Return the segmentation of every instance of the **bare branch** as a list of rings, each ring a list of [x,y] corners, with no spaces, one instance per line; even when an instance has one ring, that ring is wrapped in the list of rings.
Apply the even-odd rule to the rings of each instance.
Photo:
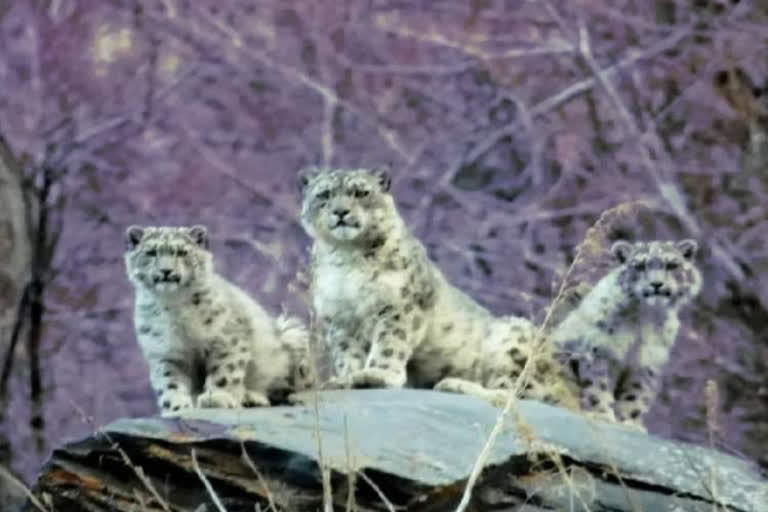
[[[336,111],[336,101],[330,98],[324,97],[324,104],[321,143],[323,159],[323,164],[326,166],[330,166],[333,160],[334,154],[334,132],[333,128]]]
[[[331,101],[335,105],[345,109],[357,116],[363,122],[375,128],[383,140],[405,161],[411,163],[415,158],[412,152],[405,148],[397,133],[387,127],[385,122],[374,114],[369,114],[348,100],[341,97],[330,87],[316,80],[300,70],[277,62],[264,52],[252,47],[246,48],[236,43],[244,38],[234,29],[224,29],[203,12],[202,16],[216,31],[227,36],[225,42],[230,45],[230,51],[223,54],[224,61],[231,70],[241,74],[241,67],[243,62],[257,63],[269,69],[292,79],[320,95],[326,101]],[[205,54],[209,53],[208,45],[224,42],[214,40],[209,32],[198,31],[192,32],[183,26],[164,20],[166,29],[172,27],[171,33],[185,43],[196,47],[200,51]],[[159,24],[159,20],[154,19],[153,23]],[[236,62],[231,58],[236,57]]]
[[[659,193],[679,219],[691,234],[698,237],[702,236],[702,230],[698,222],[688,209],[685,201],[679,189],[668,177],[669,173],[668,169],[671,165],[671,158],[659,140],[655,129],[651,131],[644,137],[634,118],[627,108],[610,79],[599,66],[592,55],[589,47],[579,43],[580,54],[598,81],[608,94],[620,116],[630,136],[636,141],[642,162],[646,170],[653,179]],[[710,245],[712,252],[734,278],[739,281],[744,280],[744,272],[733,258],[717,240],[711,240]],[[571,34],[565,22],[551,2],[545,0],[545,6],[564,34],[573,38],[578,38]],[[653,151],[663,159],[654,163],[649,147],[653,140]]]
[[[605,80],[620,71],[633,65],[640,61],[652,58],[677,46],[691,34],[691,29],[686,27],[678,30],[645,50],[628,52],[628,56],[618,62],[598,71],[595,75]],[[534,105],[529,109],[529,113],[532,118],[543,116],[574,98],[592,89],[598,82],[597,78],[592,77],[579,81]],[[519,123],[515,122],[492,133],[483,140],[479,142],[467,156],[465,161],[474,161],[489,150],[503,138],[517,133],[521,127]]]
[[[24,289],[20,303],[17,310],[15,319],[3,365],[2,374],[0,378],[0,396],[5,396],[7,389],[7,385],[13,365],[13,360],[18,342],[28,313],[30,290],[28,284]]]

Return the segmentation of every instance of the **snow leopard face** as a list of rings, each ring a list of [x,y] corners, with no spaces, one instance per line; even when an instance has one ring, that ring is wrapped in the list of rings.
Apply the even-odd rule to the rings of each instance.
[[[680,306],[688,302],[700,292],[702,276],[693,261],[698,246],[695,240],[685,239],[676,242],[670,241],[657,241],[629,243],[625,241],[616,241],[611,250],[621,266],[618,278],[621,288],[630,298],[654,307]]]
[[[358,242],[369,241],[380,233],[388,218],[395,216],[393,199],[389,193],[390,180],[386,171],[358,169],[353,170],[312,168],[302,172],[300,183],[303,196],[301,218],[302,224],[309,235],[315,238],[320,238],[333,245],[353,245]]]
[[[127,274],[134,285],[154,293],[168,295],[180,292],[204,281],[212,273],[212,256],[207,247],[208,240],[206,228],[202,226],[184,227],[147,227],[131,226],[125,231],[126,251],[124,255]]]

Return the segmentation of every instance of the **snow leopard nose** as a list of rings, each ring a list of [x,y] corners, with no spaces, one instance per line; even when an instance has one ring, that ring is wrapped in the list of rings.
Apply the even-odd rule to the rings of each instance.
[[[163,279],[167,279],[171,277],[172,271],[173,273],[172,269],[160,269],[160,272]]]
[[[338,208],[333,210],[333,213],[337,216],[338,216],[340,220],[344,218],[351,211],[348,209],[342,208]]]
[[[654,281],[650,283],[650,284],[654,290],[655,291],[659,291],[663,285],[663,282],[658,281]]]

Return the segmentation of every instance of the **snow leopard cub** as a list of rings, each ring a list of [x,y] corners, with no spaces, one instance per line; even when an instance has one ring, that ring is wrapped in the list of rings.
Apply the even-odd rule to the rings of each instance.
[[[302,224],[312,239],[312,298],[320,331],[328,343],[336,374],[327,386],[378,387],[398,388],[407,385],[482,396],[499,396],[492,392],[510,388],[535,349],[535,327],[526,319],[514,317],[496,317],[448,281],[428,256],[422,243],[409,232],[389,192],[390,180],[385,170],[312,168],[303,171],[300,183],[303,191]],[[547,382],[558,375],[556,362],[537,354],[534,370],[523,395],[554,402],[557,398]]]
[[[207,231],[204,226],[181,227],[148,227],[130,226],[126,232],[126,251],[124,255],[127,274],[136,292],[134,321],[139,344],[149,365],[152,386],[158,397],[158,405],[164,415],[197,406],[232,408],[269,405],[271,395],[303,389],[311,384],[308,362],[308,331],[299,319],[283,316],[274,318],[239,288],[216,273],[213,268],[213,255],[208,249]]]
[[[699,294],[702,277],[693,260],[698,246],[693,239],[679,241],[615,242],[611,249],[618,265],[601,279],[553,331],[551,337],[557,359],[567,368],[581,396],[581,409],[597,417],[612,421],[616,420],[635,428],[644,429],[642,419],[650,408],[660,388],[662,370],[668,359],[680,326],[679,311]]]

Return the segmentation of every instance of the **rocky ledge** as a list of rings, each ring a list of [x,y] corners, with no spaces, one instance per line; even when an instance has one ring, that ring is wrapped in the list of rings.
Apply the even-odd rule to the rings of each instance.
[[[245,410],[195,410],[175,419],[147,418],[117,420],[92,436],[57,449],[46,464],[33,491],[41,504],[57,511],[252,511],[256,510],[305,511],[323,510],[323,479],[333,510],[382,511],[451,511],[458,505],[475,461],[500,411],[472,397],[417,390],[358,390],[303,394],[304,405]],[[747,462],[707,448],[662,439],[601,422],[590,421],[574,413],[531,401],[520,401],[517,413],[509,417],[474,491],[468,511],[651,511],[708,512],[717,511],[763,512],[768,510],[768,485]],[[39,510],[30,502],[25,510]]]

